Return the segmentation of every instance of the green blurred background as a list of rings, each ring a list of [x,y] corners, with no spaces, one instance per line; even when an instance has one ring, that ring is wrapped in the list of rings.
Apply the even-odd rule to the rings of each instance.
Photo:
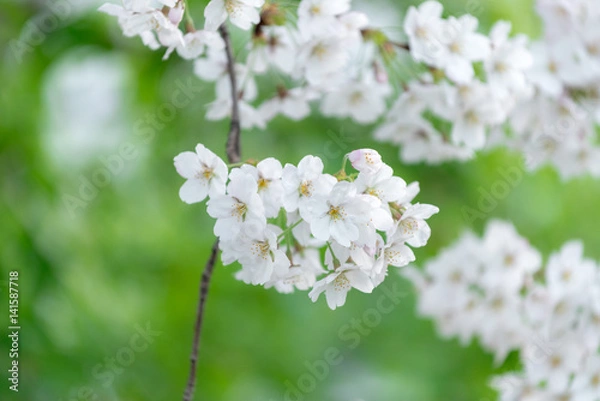
[[[212,223],[201,205],[187,206],[177,198],[182,180],[172,167],[173,156],[201,142],[223,154],[227,122],[208,122],[203,119],[205,105],[213,99],[213,88],[192,77],[192,65],[175,57],[161,62],[162,53],[144,49],[138,39],[123,38],[115,21],[94,11],[98,4],[72,0],[65,18],[56,26],[47,18],[49,5],[55,4],[54,15],[61,15],[54,2],[0,1],[0,41],[2,58],[0,92],[0,264],[2,268],[2,328],[6,328],[6,281],[10,270],[20,271],[21,385],[19,394],[7,392],[7,336],[2,339],[2,400],[180,400],[187,377],[199,278],[213,240]],[[330,346],[339,349],[344,359],[307,393],[290,399],[345,401],[480,401],[496,399],[487,384],[490,375],[516,366],[514,355],[503,367],[492,367],[492,357],[473,345],[464,350],[456,341],[439,340],[432,323],[418,318],[409,285],[395,273],[386,280],[386,287],[400,286],[408,295],[352,348],[338,331],[376,306],[383,289],[369,296],[353,291],[344,307],[332,313],[323,300],[313,305],[304,292],[286,296],[233,280],[234,267],[217,266],[209,299],[199,361],[197,400],[282,400],[289,387],[309,371],[305,363],[319,361]],[[434,166],[400,164],[395,147],[375,143],[370,137],[371,127],[314,116],[299,124],[277,118],[266,130],[243,132],[243,156],[256,159],[272,156],[294,164],[307,153],[324,156],[329,172],[337,171],[344,152],[361,147],[375,147],[404,179],[421,182],[419,201],[438,205],[442,212],[430,220],[433,232],[429,246],[416,252],[419,262],[433,256],[468,227],[481,232],[485,220],[466,221],[463,207],[476,208],[482,193],[503,180],[501,173],[512,167],[523,168],[520,157],[499,151],[481,156],[469,163]],[[554,171],[547,169],[525,177],[485,216],[509,219],[546,255],[570,238],[583,238],[589,256],[600,259],[599,208],[600,184],[585,178],[562,184]],[[510,19],[516,30],[534,35],[540,31],[531,0],[464,1],[444,1],[448,13],[461,14],[467,10],[480,17],[484,31],[497,19]],[[172,94],[180,85],[206,88],[202,93],[192,92],[192,103],[168,115]],[[369,2],[368,8],[400,20],[410,1]],[[103,179],[100,172],[107,160],[116,172],[103,177],[110,181],[96,191],[88,189],[83,200],[79,191],[86,181]],[[136,326],[148,326],[156,333],[148,344],[138,340]],[[167,112],[169,123],[152,128],[150,117]],[[191,0],[193,12],[200,21],[204,2]],[[244,48],[245,38],[236,30],[234,38],[236,49]],[[47,23],[41,36],[32,34],[32,24]],[[132,352],[131,340],[142,348]]]

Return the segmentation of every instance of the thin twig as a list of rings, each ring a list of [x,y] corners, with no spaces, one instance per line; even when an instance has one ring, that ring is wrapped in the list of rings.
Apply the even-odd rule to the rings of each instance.
[[[221,35],[225,43],[225,47],[227,58],[227,69],[231,85],[232,106],[231,115],[231,123],[226,146],[227,156],[230,164],[240,163],[241,159],[240,135],[241,131],[238,95],[237,81],[235,73],[235,62],[232,49],[230,35],[224,23],[219,29]],[[196,383],[196,373],[200,339],[206,301],[219,247],[218,239],[213,246],[212,251],[201,278],[199,300],[196,318],[192,351],[190,358],[190,371],[187,385],[184,394],[183,401],[191,401],[194,394]]]
[[[191,401],[195,390],[197,365],[199,346],[205,306],[208,294],[210,283],[216,260],[219,248],[219,243],[217,239],[213,245],[210,257],[206,265],[201,279],[199,291],[199,300],[195,325],[192,352],[190,356],[190,369],[188,381],[184,394],[183,401]]]
[[[229,163],[237,163],[241,161],[240,130],[239,98],[237,83],[237,78],[235,72],[235,61],[232,48],[230,36],[227,28],[224,23],[219,29],[221,35],[225,43],[225,49],[227,57],[227,68],[231,86],[232,107],[231,114],[231,121],[226,150]]]

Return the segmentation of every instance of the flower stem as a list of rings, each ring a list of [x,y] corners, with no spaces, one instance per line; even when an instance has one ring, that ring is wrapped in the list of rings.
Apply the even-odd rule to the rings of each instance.
[[[288,227],[277,237],[277,242],[281,241],[284,238],[290,233],[291,233],[293,229],[297,227],[298,225],[302,223],[302,219],[300,219],[300,220]]]
[[[333,259],[334,266],[334,270],[341,266],[341,262],[337,258],[331,246],[331,244],[328,240],[327,245],[327,247],[329,250]]]
[[[341,171],[345,172],[346,170],[347,163],[349,159],[348,155],[347,153],[344,157],[342,164],[342,166]]]

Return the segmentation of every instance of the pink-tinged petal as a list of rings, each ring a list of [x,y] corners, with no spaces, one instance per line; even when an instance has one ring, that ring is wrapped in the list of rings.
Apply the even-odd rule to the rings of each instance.
[[[198,173],[202,171],[200,160],[196,154],[192,152],[183,152],[174,158],[175,167],[178,173],[183,177],[187,179],[191,179],[195,178]]]
[[[383,163],[380,154],[376,151],[372,149],[360,149],[352,152],[348,154],[348,158],[354,168],[360,172],[364,172],[375,173],[380,170],[384,164]]]
[[[208,193],[208,188],[207,181],[203,180],[191,179],[185,182],[180,189],[179,194],[182,201],[189,204],[197,203],[203,201],[207,197]]]

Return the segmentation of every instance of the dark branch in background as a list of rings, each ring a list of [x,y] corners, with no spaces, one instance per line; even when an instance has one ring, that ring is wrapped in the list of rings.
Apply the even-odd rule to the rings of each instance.
[[[199,301],[197,311],[197,316],[195,324],[192,352],[190,356],[190,369],[188,381],[183,399],[185,401],[191,401],[195,390],[197,365],[200,338],[203,320],[205,306],[211,279],[215,264],[219,248],[218,249],[219,243],[217,239],[213,245],[210,257],[206,265],[201,279],[199,293]]]
[[[210,257],[207,263],[201,278],[199,293],[199,301],[197,310],[192,351],[190,358],[190,371],[187,385],[184,394],[183,401],[192,401],[196,384],[197,364],[201,332],[204,315],[204,311],[209,289],[210,283],[214,269],[219,248],[218,239],[213,245]],[[228,74],[230,79],[232,100],[231,123],[226,148],[228,160],[230,164],[239,163],[241,159],[240,134],[241,132],[239,110],[237,81],[235,73],[235,63],[229,33],[225,24],[218,29],[225,43],[226,47]]]
[[[226,149],[229,163],[239,163],[241,160],[240,133],[240,119],[239,110],[237,80],[235,72],[235,62],[233,54],[230,36],[226,26],[222,25],[219,29],[221,35],[225,43],[225,49],[227,57],[227,65],[228,73],[231,85],[232,107],[231,116],[231,124]]]

